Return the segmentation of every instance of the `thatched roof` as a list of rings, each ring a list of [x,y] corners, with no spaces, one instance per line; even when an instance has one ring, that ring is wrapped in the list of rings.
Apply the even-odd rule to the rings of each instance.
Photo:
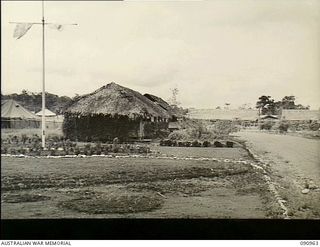
[[[167,111],[172,115],[177,117],[181,117],[185,115],[183,108],[180,108],[176,106],[171,106],[165,101],[159,97],[158,97],[154,95],[148,94],[144,94],[145,98],[146,97]]]
[[[100,88],[92,93],[82,96],[77,99],[66,109],[65,113],[71,113],[83,115],[101,114],[106,115],[111,115],[113,116],[118,115],[127,116],[131,118],[138,117],[152,117],[171,118],[171,114],[169,112],[138,92],[122,86],[112,82]]]
[[[165,101],[159,97],[156,96],[151,94],[144,94],[145,98],[146,97],[153,102],[164,109],[165,110],[170,112],[172,111],[172,107]]]

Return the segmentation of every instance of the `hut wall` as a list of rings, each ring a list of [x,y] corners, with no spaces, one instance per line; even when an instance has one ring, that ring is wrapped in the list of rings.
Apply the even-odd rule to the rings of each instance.
[[[145,122],[144,129],[144,137],[149,139],[162,138],[167,137],[170,132],[168,128],[169,123],[167,122]]]
[[[116,136],[122,141],[128,141],[139,137],[139,120],[131,120],[127,117],[123,116],[115,117],[101,115],[85,116],[79,116],[68,114],[66,114],[64,119],[63,126],[63,131],[66,137],[71,140],[86,141],[112,141]]]
[[[82,116],[78,116],[74,114],[65,114],[63,125],[63,131],[66,137],[71,140],[84,141],[112,141],[115,137],[119,138],[121,142],[136,140],[142,138],[156,138],[166,136],[168,131],[168,122],[159,122],[143,121],[142,125],[141,124],[141,119],[136,119],[134,120],[130,119],[126,116],[114,116],[116,117],[102,115]],[[143,136],[141,136],[141,126],[143,127]]]

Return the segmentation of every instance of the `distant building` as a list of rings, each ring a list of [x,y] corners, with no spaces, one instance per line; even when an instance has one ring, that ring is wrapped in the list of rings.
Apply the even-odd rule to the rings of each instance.
[[[302,121],[307,121],[305,120],[314,121],[319,121],[320,119],[320,111],[318,110],[282,110],[281,120]]]
[[[191,118],[192,119],[213,120],[241,120],[256,121],[258,118],[258,110],[250,109],[201,109],[189,108],[188,110],[187,117]]]
[[[56,117],[56,114],[48,109],[45,109],[45,116],[48,117]],[[42,110],[37,113],[36,114],[36,115],[41,117],[42,115]]]

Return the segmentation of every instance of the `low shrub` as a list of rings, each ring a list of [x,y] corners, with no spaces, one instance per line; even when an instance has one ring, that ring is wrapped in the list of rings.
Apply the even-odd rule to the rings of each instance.
[[[185,147],[185,142],[178,142],[178,146],[181,147]]]
[[[228,148],[232,148],[234,144],[233,142],[229,141],[228,142],[227,140],[226,145]]]
[[[236,126],[234,122],[229,120],[219,120],[209,127],[210,130],[216,137],[221,138],[222,138],[229,135],[229,134],[233,132],[237,132],[239,130]]]
[[[214,144],[215,147],[224,147],[224,146],[221,142],[217,141],[215,141]]]
[[[309,129],[313,131],[315,131],[319,130],[320,126],[320,123],[319,123],[315,121],[313,123],[312,121],[309,125]]]
[[[173,132],[169,134],[168,139],[171,140],[186,140],[190,138],[190,137],[189,133],[185,130],[177,130],[173,131]]]
[[[200,143],[196,140],[192,142],[192,146],[195,147],[200,147],[201,145],[201,143]]]
[[[260,130],[271,130],[272,126],[273,128],[274,122],[268,121],[269,122],[264,122],[259,125]]]
[[[202,147],[210,147],[211,145],[212,144],[208,141],[204,141],[202,145],[204,146]]]
[[[287,132],[289,127],[289,124],[285,122],[281,122],[279,125],[279,127],[278,127],[280,132]]]

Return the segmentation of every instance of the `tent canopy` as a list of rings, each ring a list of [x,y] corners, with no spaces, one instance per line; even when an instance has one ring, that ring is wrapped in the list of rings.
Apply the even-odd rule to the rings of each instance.
[[[45,109],[45,116],[48,117],[56,116],[56,114],[48,109]],[[37,113],[35,114],[38,116],[42,116],[42,110]]]
[[[1,103],[1,118],[12,119],[39,119],[36,115],[26,109],[15,101],[11,99],[7,100],[2,100]]]

